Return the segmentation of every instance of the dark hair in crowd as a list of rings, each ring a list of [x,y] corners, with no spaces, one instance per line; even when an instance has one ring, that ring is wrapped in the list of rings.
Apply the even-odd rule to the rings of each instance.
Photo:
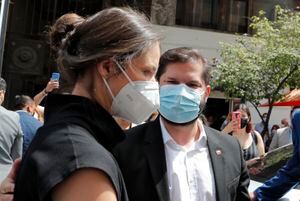
[[[187,47],[179,47],[181,48],[177,48],[171,49],[167,51],[160,57],[159,66],[158,70],[156,74],[156,78],[159,82],[159,80],[162,74],[166,71],[166,67],[170,64],[175,63],[200,62],[199,63],[201,62],[203,67],[203,72],[202,77],[205,82],[206,85],[208,85],[211,77],[210,74],[209,70],[206,64],[206,62],[204,58],[197,49],[195,49]]]
[[[276,130],[280,128],[280,126],[276,124],[274,124],[271,129],[271,132],[273,129],[277,129]]]
[[[75,13],[68,13],[63,15],[59,18],[56,21],[50,28],[48,32],[49,38],[50,46],[56,57],[58,52],[62,45],[62,41],[66,36],[68,32],[72,31],[75,27],[77,25],[84,21],[84,18],[80,16]]]
[[[235,106],[233,111],[236,111],[240,110],[246,112],[249,118],[249,121],[246,127],[246,132],[248,133],[252,131],[252,120],[251,116],[250,111],[246,104],[240,104]]]
[[[144,53],[147,50],[160,39],[159,35],[152,31],[152,26],[148,19],[144,15],[129,8],[108,8],[97,13],[87,18],[83,21],[75,26],[73,30],[65,28],[66,36],[63,40],[61,48],[58,52],[57,62],[58,62],[60,71],[70,79],[68,81],[75,82],[79,75],[84,74],[86,69],[97,64],[97,63],[107,59],[111,59],[121,64],[124,68],[128,62]]]
[[[7,85],[6,86],[6,82],[1,76],[0,79],[0,90],[6,91]]]
[[[26,107],[27,104],[33,102],[33,99],[30,97],[26,95],[16,95],[15,98],[15,102],[14,109],[17,110],[21,110],[25,107]]]

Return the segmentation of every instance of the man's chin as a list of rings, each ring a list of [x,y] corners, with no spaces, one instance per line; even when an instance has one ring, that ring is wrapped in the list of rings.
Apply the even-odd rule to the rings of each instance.
[[[188,122],[183,123],[179,123],[171,121],[167,119],[161,115],[160,115],[167,123],[175,126],[186,126],[192,124],[199,119],[198,118],[197,116],[195,119],[194,119]]]

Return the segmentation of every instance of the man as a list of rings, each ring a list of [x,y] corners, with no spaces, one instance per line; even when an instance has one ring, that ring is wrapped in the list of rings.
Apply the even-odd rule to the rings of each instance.
[[[1,105],[3,103],[5,95],[6,89],[6,83],[4,79],[0,77],[0,163],[2,165],[7,165],[12,164],[14,160],[22,156],[22,148],[23,136],[21,128],[19,121],[19,117],[17,113],[7,110],[3,107]]]
[[[128,131],[127,139],[115,148],[115,155],[123,174],[129,198],[132,201],[185,201],[189,200],[218,201],[249,200],[248,189],[249,179],[239,143],[233,138],[203,125],[198,117],[202,112],[210,92],[209,80],[210,76],[204,60],[197,50],[188,48],[177,48],[165,52],[161,57],[156,77],[160,85],[160,115],[155,121],[138,126]]]
[[[284,117],[281,121],[282,128],[290,126],[289,125],[289,123],[287,119],[285,118]]]
[[[273,150],[282,146],[292,143],[292,129],[290,125],[289,125],[287,120],[286,119],[282,119],[280,123],[284,125],[284,127],[277,129],[272,139],[269,147],[269,151]]]
[[[15,106],[14,106],[17,113],[19,114],[20,118],[20,122],[22,130],[24,136],[23,145],[23,154],[25,153],[35,135],[38,128],[42,126],[42,122],[33,117],[35,110],[36,106],[34,102],[31,97],[24,95],[17,95],[15,98]]]
[[[262,134],[264,127],[264,122],[266,122],[267,114],[268,113],[263,113],[262,118],[263,116],[263,120],[255,125],[255,130],[261,134]]]

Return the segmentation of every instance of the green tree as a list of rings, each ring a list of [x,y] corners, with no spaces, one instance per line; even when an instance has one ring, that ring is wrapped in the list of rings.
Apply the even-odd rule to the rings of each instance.
[[[250,37],[246,35],[238,36],[235,43],[222,43],[221,54],[222,59],[213,73],[214,82],[213,86],[219,86],[223,89],[225,94],[230,97],[236,97],[249,102],[253,105],[262,119],[262,115],[258,109],[260,100],[267,99],[270,106],[268,110],[268,114],[263,135],[267,132],[268,124],[272,109],[272,104],[277,101],[282,97],[281,91],[287,87],[296,88],[300,86],[300,13],[281,8],[280,6],[276,6],[274,20],[272,21],[266,18],[264,12],[260,11],[258,16],[252,16],[250,27],[254,34]]]

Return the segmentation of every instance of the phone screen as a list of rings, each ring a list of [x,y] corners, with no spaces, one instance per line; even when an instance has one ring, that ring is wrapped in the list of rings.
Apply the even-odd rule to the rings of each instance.
[[[57,80],[58,81],[60,77],[60,73],[54,72],[53,71],[51,78],[51,80]]]

